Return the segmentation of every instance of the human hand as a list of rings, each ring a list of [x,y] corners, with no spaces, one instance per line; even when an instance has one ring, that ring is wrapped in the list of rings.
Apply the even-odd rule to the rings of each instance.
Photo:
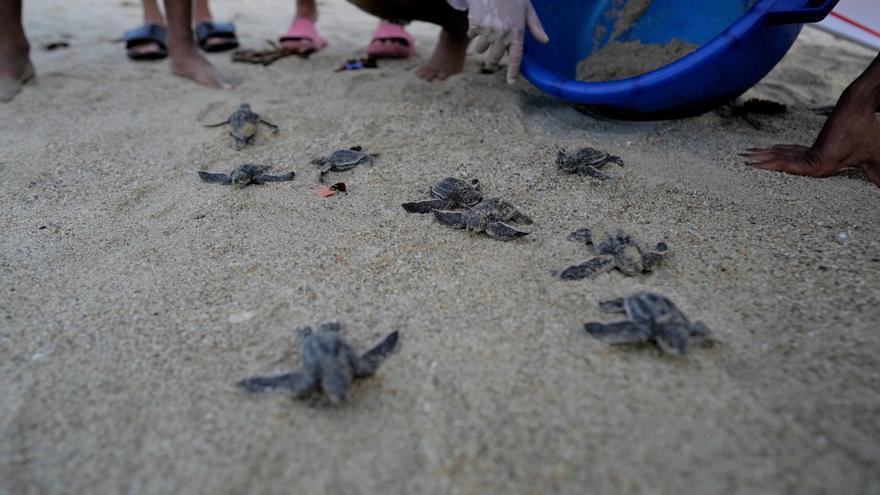
[[[479,53],[487,52],[486,61],[491,64],[497,64],[506,51],[508,55],[507,82],[513,84],[518,77],[523,54],[523,42],[526,26],[538,42],[547,43],[549,39],[542,26],[538,17],[529,0],[449,0],[450,5],[460,10],[468,9],[469,28],[468,36],[476,39],[475,49]]]
[[[809,147],[796,145],[778,145],[768,148],[750,149],[742,155],[748,159],[747,164],[762,169],[815,177],[825,177],[833,175],[844,168],[861,168],[872,182],[880,187],[880,125],[874,113],[875,105],[874,100],[870,96],[851,88],[844,93],[813,145]]]

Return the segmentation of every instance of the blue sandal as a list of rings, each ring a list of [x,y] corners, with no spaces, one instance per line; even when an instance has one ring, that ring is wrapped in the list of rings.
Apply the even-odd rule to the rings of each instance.
[[[195,34],[200,48],[207,52],[221,52],[239,47],[239,43],[236,36],[234,23],[229,22],[225,23],[203,22],[195,26]]]
[[[158,60],[166,58],[168,54],[166,39],[167,34],[165,26],[154,24],[146,24],[132,30],[128,31],[123,34],[123,39],[126,43],[127,56],[132,60]],[[158,49],[154,51],[144,52],[137,52],[134,48],[150,43],[154,43],[158,45]]]

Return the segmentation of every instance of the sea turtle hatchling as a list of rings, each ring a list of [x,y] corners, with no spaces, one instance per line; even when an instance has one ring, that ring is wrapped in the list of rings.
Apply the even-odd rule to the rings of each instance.
[[[228,184],[243,187],[251,184],[260,185],[269,182],[276,182],[289,181],[293,180],[295,176],[295,172],[290,172],[286,174],[276,176],[265,174],[271,168],[263,165],[251,164],[243,164],[232,170],[230,174],[214,173],[203,171],[198,172],[199,176],[203,181],[211,183]]]
[[[257,376],[246,379],[237,384],[247,392],[280,391],[291,392],[295,398],[303,398],[320,388],[333,404],[337,404],[345,400],[354,379],[365,378],[374,375],[380,366],[397,348],[399,332],[392,332],[374,347],[360,356],[355,352],[340,333],[341,325],[335,322],[320,325],[316,331],[308,326],[297,329],[301,367],[299,371],[269,376]]]
[[[326,173],[330,171],[344,171],[349,170],[361,164],[366,164],[373,165],[379,154],[370,154],[363,152],[362,146],[355,146],[348,149],[342,149],[334,151],[328,156],[315,159],[310,162],[318,169],[321,178]]]
[[[592,177],[601,180],[606,180],[610,177],[599,170],[607,163],[615,163],[623,167],[624,163],[621,158],[600,150],[589,147],[584,147],[572,153],[568,153],[565,149],[560,149],[557,154],[556,163],[559,169],[567,173],[576,173],[579,175]]]
[[[650,292],[639,292],[628,297],[600,302],[600,308],[606,312],[627,314],[625,319],[607,322],[587,322],[584,327],[587,333],[600,340],[612,344],[628,344],[655,341],[666,354],[681,355],[685,353],[690,341],[705,341],[711,338],[711,332],[707,326],[699,321],[691,322],[677,306],[664,296]]]
[[[278,126],[266,120],[256,113],[252,111],[249,103],[242,103],[237,110],[232,113],[226,121],[215,124],[204,125],[207,127],[217,127],[229,124],[229,134],[233,137],[236,150],[240,150],[247,145],[252,144],[257,132],[260,123],[261,123],[271,128],[273,133],[278,132]]]
[[[483,199],[478,178],[467,181],[453,177],[447,177],[431,188],[430,194],[434,199],[405,203],[401,205],[407,212],[424,214],[436,210],[450,210],[454,208],[469,207],[476,205]]]
[[[475,232],[484,232],[492,238],[505,241],[515,239],[530,234],[526,232],[520,231],[507,223],[508,222],[529,225],[534,223],[529,217],[520,212],[510,203],[499,198],[489,198],[463,211],[439,210],[432,210],[435,217],[441,224],[455,228],[466,229]]]
[[[663,256],[668,252],[668,246],[663,242],[659,242],[650,250],[643,249],[631,236],[620,229],[603,230],[596,233],[588,228],[582,228],[571,233],[566,239],[592,245],[598,255],[581,263],[569,267],[558,274],[562,280],[577,280],[593,277],[616,268],[625,275],[630,276],[650,272],[661,263]]]
[[[757,130],[763,129],[764,125],[761,121],[755,118],[756,115],[769,116],[776,116],[785,114],[788,110],[786,105],[775,101],[757,98],[752,98],[742,102],[737,100],[726,105],[719,107],[715,112],[723,118],[741,118],[752,127]]]

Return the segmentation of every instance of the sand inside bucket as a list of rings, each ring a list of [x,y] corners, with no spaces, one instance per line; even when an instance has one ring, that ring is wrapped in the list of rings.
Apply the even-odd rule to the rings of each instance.
[[[576,78],[581,81],[594,82],[624,79],[642,74],[664,66],[696,50],[699,46],[676,39],[664,44],[644,44],[637,40],[624,42],[617,41],[618,37],[626,31],[642,17],[651,4],[651,0],[631,0],[622,5],[620,0],[614,2],[618,9],[611,41],[601,48],[593,52],[578,64]],[[597,30],[596,40],[603,34]]]
[[[666,65],[696,50],[700,46],[675,39],[665,44],[643,44],[639,41],[623,42],[612,41],[580,62],[577,68],[577,80],[591,82],[617,80],[635,76],[651,71]]]

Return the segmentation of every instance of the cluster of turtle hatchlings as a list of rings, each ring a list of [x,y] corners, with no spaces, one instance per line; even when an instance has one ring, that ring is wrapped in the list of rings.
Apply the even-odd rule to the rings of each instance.
[[[315,330],[310,327],[298,328],[300,369],[275,375],[251,377],[238,383],[247,392],[283,391],[302,399],[319,390],[334,404],[345,401],[354,380],[373,376],[380,366],[399,346],[399,332],[393,332],[369,350],[361,354],[355,352],[341,333],[341,323],[324,323]],[[610,344],[656,343],[666,354],[680,355],[685,353],[690,343],[708,340],[712,333],[703,323],[690,321],[667,297],[651,292],[639,292],[627,297],[600,302],[600,310],[625,316],[615,321],[585,323],[584,328],[589,335]],[[428,198],[401,204],[408,213],[431,214],[440,225],[486,235],[496,240],[509,241],[529,235],[521,226],[534,224],[533,220],[509,202],[498,197],[485,197],[479,180],[447,176],[429,189]],[[593,256],[555,273],[563,281],[590,279],[615,269],[625,276],[647,274],[659,267],[669,249],[664,241],[648,246],[639,243],[622,229],[595,227],[577,229],[568,236],[568,240],[592,247]],[[582,148],[572,153],[559,149],[555,162],[561,171],[603,181],[611,178],[602,170],[609,164],[625,165],[621,158],[593,148]],[[243,163],[227,174],[198,171],[202,181],[241,187],[294,180],[295,172],[271,175],[269,166]],[[277,133],[279,128],[256,113],[245,103],[232,113],[226,121],[205,127],[228,126],[236,151],[253,145],[261,123]],[[372,165],[378,156],[355,146],[312,160],[320,183],[327,173],[347,171],[361,165]]]
[[[253,111],[248,103],[243,103],[223,122],[205,125],[209,128],[227,126],[229,134],[233,139],[233,147],[239,151],[254,144],[261,124],[270,128],[272,133],[278,133],[279,127]],[[293,171],[280,175],[269,175],[272,166],[257,164],[244,164],[236,167],[228,174],[199,171],[199,177],[205,182],[244,187],[250,185],[260,185],[272,182],[292,181],[296,175]],[[322,181],[327,172],[349,170],[361,164],[372,164],[378,155],[365,153],[359,145],[348,149],[336,150],[326,157],[315,158],[312,162],[318,172],[318,182]]]
[[[527,216],[519,211],[510,203],[497,197],[484,199],[477,178],[468,182],[454,177],[446,177],[430,189],[431,199],[406,203],[401,206],[409,213],[431,213],[440,224],[459,229],[466,229],[472,232],[484,232],[491,238],[507,241],[528,235],[528,232],[519,230],[513,225],[530,225],[534,222]]]

